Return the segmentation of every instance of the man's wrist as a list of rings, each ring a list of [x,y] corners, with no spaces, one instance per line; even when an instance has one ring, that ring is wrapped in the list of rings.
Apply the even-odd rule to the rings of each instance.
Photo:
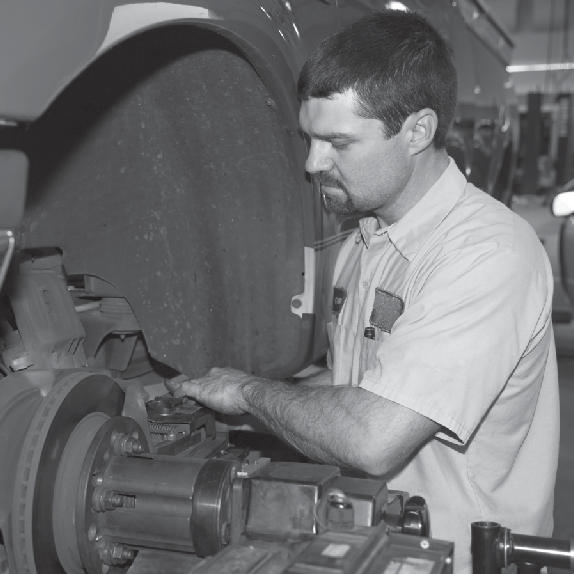
[[[241,402],[241,408],[246,412],[253,414],[253,408],[252,399],[254,394],[262,384],[269,384],[270,381],[259,377],[251,376],[247,378],[241,383],[239,391],[239,398]]]

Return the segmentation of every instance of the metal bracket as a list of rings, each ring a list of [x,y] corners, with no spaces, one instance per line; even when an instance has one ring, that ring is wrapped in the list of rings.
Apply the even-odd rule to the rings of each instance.
[[[4,255],[0,267],[0,288],[2,285],[4,280],[12,257],[15,249],[15,238],[13,232],[9,230],[0,230],[0,256]]]

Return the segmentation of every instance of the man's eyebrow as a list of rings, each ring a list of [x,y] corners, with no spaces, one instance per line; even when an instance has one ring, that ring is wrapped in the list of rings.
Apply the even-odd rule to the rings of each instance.
[[[323,141],[343,140],[347,139],[351,140],[355,138],[352,134],[341,132],[333,132],[322,134],[310,134],[306,132],[299,128],[299,133],[304,137],[309,137]]]

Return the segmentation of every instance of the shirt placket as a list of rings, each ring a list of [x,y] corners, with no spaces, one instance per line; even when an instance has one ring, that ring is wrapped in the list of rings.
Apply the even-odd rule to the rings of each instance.
[[[380,264],[381,259],[386,259],[391,245],[387,233],[379,235],[372,235],[370,243],[370,247],[364,250],[361,256],[360,274],[358,290],[360,294],[360,307],[359,318],[355,335],[355,340],[353,352],[352,371],[352,384],[357,385],[360,383],[359,378],[360,356],[365,334],[365,328],[370,325],[370,317],[373,307],[375,290],[379,285],[386,266]]]

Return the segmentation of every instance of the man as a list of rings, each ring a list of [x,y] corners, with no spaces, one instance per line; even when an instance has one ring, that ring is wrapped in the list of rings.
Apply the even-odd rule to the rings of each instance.
[[[446,135],[455,114],[457,77],[450,52],[439,34],[419,14],[385,10],[367,17],[327,39],[304,66],[299,80],[300,126],[309,139],[308,172],[317,178],[327,208],[338,214],[370,212],[343,247],[336,265],[330,337],[330,369],[305,385],[273,382],[229,369],[214,369],[203,379],[184,383],[179,392],[227,414],[252,413],[281,437],[314,460],[385,476],[390,486],[424,496],[430,507],[433,537],[455,541],[455,572],[470,572],[470,526],[473,521],[492,519],[517,532],[549,536],[552,531],[552,508],[558,444],[557,370],[551,321],[552,275],[544,251],[530,226],[501,204],[467,182],[445,150]]]

